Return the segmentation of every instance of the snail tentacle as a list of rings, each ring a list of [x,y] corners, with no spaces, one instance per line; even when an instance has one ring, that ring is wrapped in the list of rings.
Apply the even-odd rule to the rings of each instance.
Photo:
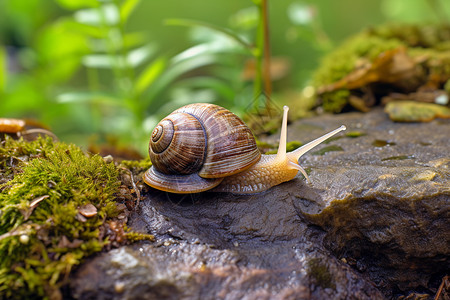
[[[288,115],[289,107],[284,105],[283,110],[282,126],[281,128],[279,145],[277,153],[277,158],[280,159],[284,159],[286,156],[287,133],[287,127]]]
[[[298,162],[298,159],[304,154],[324,141],[338,133],[342,131],[347,130],[346,129],[345,125],[341,125],[340,127],[316,139],[302,146],[297,149],[287,153],[287,155],[291,161]]]
[[[299,171],[303,174],[306,179],[308,183],[311,183],[311,181],[305,170],[297,163],[293,162],[289,160],[288,161],[287,163],[290,168],[295,169]]]

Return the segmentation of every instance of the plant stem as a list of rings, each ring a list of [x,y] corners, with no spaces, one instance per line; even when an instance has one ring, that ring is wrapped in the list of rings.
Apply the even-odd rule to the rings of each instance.
[[[259,22],[257,30],[256,45],[255,57],[256,63],[256,71],[254,85],[254,98],[258,97],[262,93],[265,98],[265,108],[269,112],[270,100],[272,89],[270,71],[270,45],[269,30],[268,13],[267,0],[263,0],[258,3],[259,13]],[[255,108],[256,108],[258,101],[255,101]]]
[[[254,107],[257,111],[259,101],[258,97],[264,92],[263,85],[262,65],[262,61],[264,49],[264,26],[263,21],[264,23],[263,16],[263,7],[261,2],[255,4],[258,4],[259,20],[257,28],[255,46],[255,50],[253,54],[255,61],[255,70],[254,87],[253,85],[254,92],[254,96],[255,100],[254,103]]]
[[[271,96],[272,90],[271,78],[270,73],[270,47],[269,26],[268,13],[267,0],[262,0],[262,9],[263,29],[264,51],[263,49],[264,57],[263,68],[264,89],[266,96],[266,109],[270,105],[269,100]]]

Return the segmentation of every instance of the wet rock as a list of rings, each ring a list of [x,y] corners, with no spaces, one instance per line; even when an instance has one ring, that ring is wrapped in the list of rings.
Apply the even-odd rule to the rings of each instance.
[[[424,124],[398,124],[391,122],[380,109],[366,114],[349,114],[334,116],[324,116],[293,123],[289,129],[289,140],[309,141],[342,124],[346,125],[350,134],[320,146],[317,150],[333,145],[343,151],[320,151],[303,156],[300,162],[309,172],[313,183],[309,185],[300,177],[261,194],[245,196],[210,193],[179,196],[148,189],[140,206],[130,217],[129,225],[135,230],[155,235],[157,241],[125,246],[97,256],[82,266],[71,279],[71,295],[78,299],[381,299],[408,294],[413,291],[428,294],[435,293],[445,272],[449,269],[450,230],[449,226],[450,173],[449,142],[450,122],[437,120]],[[377,139],[387,143],[374,143]]]
[[[344,148],[343,152],[331,153],[319,158],[308,156],[303,159],[303,166],[311,166],[311,177],[320,197],[310,197],[306,195],[294,203],[300,215],[307,221],[318,225],[326,231],[325,244],[337,257],[355,260],[355,268],[363,269],[378,286],[390,297],[396,292],[403,293],[416,289],[426,289],[430,293],[435,293],[438,284],[450,267],[450,142],[449,138],[450,124],[447,120],[434,121],[429,124],[398,124],[389,122],[381,112],[377,111],[365,115],[350,114],[300,122],[296,126],[324,126],[322,122],[345,123],[350,131],[355,130],[366,133],[354,139],[342,138],[338,144]],[[389,142],[378,147],[372,145],[374,140],[385,140]]]
[[[177,196],[152,191],[142,204],[141,210],[131,217],[133,229],[149,231],[157,237],[158,242],[124,247],[102,254],[83,266],[72,280],[73,297],[82,299],[303,299],[384,299],[383,295],[370,283],[349,266],[337,259],[322,246],[323,231],[315,227],[309,228],[299,217],[293,204],[299,196],[302,189],[313,190],[298,179],[260,195],[244,196],[207,193],[185,196]]]

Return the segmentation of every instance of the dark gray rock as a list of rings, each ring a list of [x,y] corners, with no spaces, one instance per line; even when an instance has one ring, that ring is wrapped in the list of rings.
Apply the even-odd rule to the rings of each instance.
[[[381,299],[420,290],[432,294],[449,266],[450,226],[449,142],[450,122],[436,120],[426,124],[393,124],[380,110],[367,114],[349,114],[314,118],[294,123],[289,128],[289,138],[306,142],[342,124],[346,124],[350,131],[357,130],[365,134],[356,138],[343,137],[320,147],[339,146],[344,150],[318,155],[308,154],[301,158],[301,164],[309,170],[312,184],[308,186],[301,177],[273,188],[262,194],[246,196],[209,193],[182,196],[169,194],[148,189],[140,206],[130,218],[130,226],[135,230],[155,234],[157,242],[122,247],[97,256],[85,264],[76,272],[71,281],[71,296],[81,299]]]
[[[365,115],[353,114],[334,116],[331,121],[338,123],[345,122],[352,131],[356,129],[366,134],[354,139],[347,138],[341,139],[337,142],[344,150],[343,152],[331,152],[322,157],[305,157],[302,164],[312,166],[311,178],[315,178],[313,187],[320,191],[321,198],[304,196],[295,203],[299,213],[307,221],[318,225],[327,231],[325,242],[328,248],[339,257],[351,259],[356,267],[367,272],[376,284],[385,291],[406,291],[425,288],[434,292],[440,280],[450,268],[450,122],[446,120],[436,120],[432,122],[419,124],[392,123],[379,110]],[[318,126],[322,120],[315,119],[296,124],[300,126],[306,124]]]
[[[72,281],[73,297],[84,299],[279,299],[385,299],[377,289],[349,266],[338,260],[322,246],[323,231],[316,228],[310,228],[300,220],[293,203],[300,195],[292,192],[300,188],[311,189],[297,179],[260,195],[246,196],[207,193],[185,196],[168,195],[164,193],[154,192],[142,204],[141,210],[132,217],[131,227],[156,234],[158,242],[124,247],[102,254],[83,266]]]

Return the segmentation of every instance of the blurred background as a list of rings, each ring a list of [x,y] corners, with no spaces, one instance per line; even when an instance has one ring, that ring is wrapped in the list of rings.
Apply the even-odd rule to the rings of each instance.
[[[83,147],[105,144],[136,149],[144,155],[151,129],[160,119],[181,105],[196,102],[213,102],[240,114],[244,113],[255,97],[255,64],[253,59],[257,54],[258,35],[257,28],[261,21],[257,0],[182,1],[178,0],[153,1],[125,0],[0,0],[0,117],[35,120],[49,127],[62,141],[75,143]],[[276,0],[268,2],[273,91],[271,98],[280,103],[296,101],[296,95],[307,86],[322,57],[340,44],[343,40],[365,28],[389,22],[443,22],[450,14],[450,0],[351,0],[329,1]]]

